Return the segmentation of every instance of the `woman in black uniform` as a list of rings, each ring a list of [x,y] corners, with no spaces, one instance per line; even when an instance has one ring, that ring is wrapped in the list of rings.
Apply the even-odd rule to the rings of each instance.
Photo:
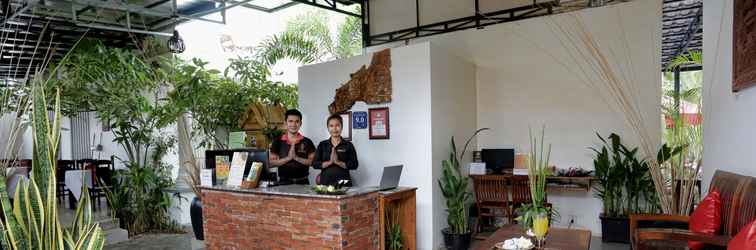
[[[319,184],[324,185],[334,185],[341,180],[349,180],[348,186],[352,186],[351,177],[349,171],[357,169],[358,163],[356,151],[352,143],[343,139],[341,133],[343,126],[343,121],[340,115],[335,114],[328,117],[327,122],[327,127],[330,135],[329,139],[320,142],[316,150],[315,160],[313,162],[313,168],[322,170],[319,177]]]

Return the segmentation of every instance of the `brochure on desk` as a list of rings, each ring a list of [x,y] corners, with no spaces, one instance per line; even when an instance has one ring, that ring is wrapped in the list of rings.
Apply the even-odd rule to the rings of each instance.
[[[244,173],[247,160],[249,152],[234,152],[232,159],[231,165],[226,186],[236,187],[241,186],[242,181],[244,177]]]

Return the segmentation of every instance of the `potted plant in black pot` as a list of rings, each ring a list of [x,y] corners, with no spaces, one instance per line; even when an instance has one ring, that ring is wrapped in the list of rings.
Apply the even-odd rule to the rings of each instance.
[[[467,211],[467,202],[473,194],[468,189],[468,179],[460,171],[460,166],[459,159],[464,159],[464,154],[469,143],[476,135],[482,131],[489,129],[483,128],[476,131],[466,142],[461,155],[458,159],[458,156],[453,136],[451,139],[451,145],[452,151],[450,154],[449,159],[442,162],[443,171],[443,175],[438,182],[446,202],[448,215],[447,219],[448,227],[442,230],[445,245],[447,249],[454,250],[464,250],[469,248],[471,241],[471,231],[468,224]]]
[[[602,200],[603,210],[600,216],[602,228],[602,242],[616,242],[629,243],[630,238],[628,214],[637,213],[649,213],[658,211],[658,206],[653,182],[649,173],[649,163],[638,156],[638,147],[630,149],[623,145],[620,136],[613,133],[606,139],[596,134],[603,143],[601,148],[591,148],[595,153],[594,160],[595,174],[598,184],[593,186],[596,196]],[[663,162],[670,157],[670,154],[679,154],[680,148],[669,150],[664,155],[656,160]],[[665,144],[661,149],[669,149]]]

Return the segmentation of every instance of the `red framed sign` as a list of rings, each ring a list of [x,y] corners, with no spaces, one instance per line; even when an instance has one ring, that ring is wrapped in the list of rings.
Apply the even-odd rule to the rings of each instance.
[[[372,108],[368,110],[369,124],[369,139],[390,139],[390,130],[389,111],[389,107],[383,107],[381,108]]]

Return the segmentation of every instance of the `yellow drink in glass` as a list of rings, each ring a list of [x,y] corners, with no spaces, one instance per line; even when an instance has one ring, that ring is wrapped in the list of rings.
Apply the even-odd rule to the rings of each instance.
[[[536,216],[533,221],[533,232],[538,239],[541,239],[547,234],[549,226],[549,221],[547,216]]]

